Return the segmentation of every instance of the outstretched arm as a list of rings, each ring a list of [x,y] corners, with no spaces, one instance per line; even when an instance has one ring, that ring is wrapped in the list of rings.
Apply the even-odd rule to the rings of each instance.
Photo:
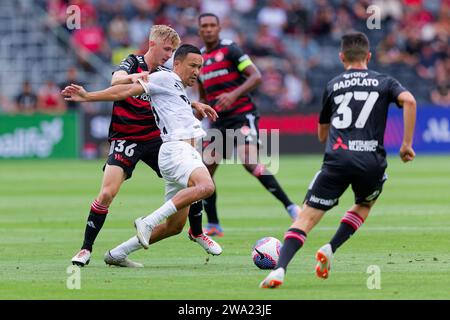
[[[113,74],[111,82],[111,86],[113,86],[121,84],[130,84],[134,83],[138,81],[138,79],[142,79],[143,81],[147,81],[148,79],[149,72],[145,72],[130,74],[123,70],[118,70],[120,71],[117,71]]]
[[[405,91],[400,93],[397,99],[399,104],[403,107],[404,127],[403,141],[400,150],[400,156],[403,162],[412,161],[415,157],[415,153],[412,147],[414,131],[416,119],[416,101],[413,95],[409,91]]]
[[[123,100],[129,97],[139,95],[144,93],[144,89],[142,85],[138,83],[128,84],[116,85],[100,91],[90,92],[86,91],[83,87],[75,84],[68,86],[61,92],[64,97],[65,95],[65,100],[70,101],[84,102],[89,101],[118,101]]]

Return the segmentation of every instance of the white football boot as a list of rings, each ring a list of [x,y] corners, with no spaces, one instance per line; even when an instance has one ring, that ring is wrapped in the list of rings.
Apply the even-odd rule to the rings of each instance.
[[[316,274],[319,278],[326,279],[328,278],[330,270],[331,270],[331,262],[333,255],[332,249],[330,244],[325,244],[327,245],[322,246],[317,252],[315,257],[317,262],[318,262],[316,266]]]
[[[147,250],[149,246],[149,242],[153,228],[143,221],[141,217],[139,217],[134,221],[134,225],[136,229],[138,239],[142,246]]]
[[[91,253],[89,250],[85,249],[81,249],[71,260],[73,265],[76,265],[82,267],[89,264],[91,255]]]
[[[143,268],[144,266],[143,264],[135,262],[127,258],[118,259],[113,257],[110,252],[111,251],[109,251],[105,253],[104,258],[104,262],[108,265],[118,266],[120,267],[139,268]]]
[[[262,288],[276,288],[282,285],[284,281],[285,274],[285,270],[281,267],[276,269],[269,273],[269,275],[260,283],[259,287]]]
[[[208,254],[215,255],[220,255],[223,251],[220,245],[204,233],[196,237],[191,234],[191,230],[189,230],[188,235],[188,236],[190,240],[198,243]]]

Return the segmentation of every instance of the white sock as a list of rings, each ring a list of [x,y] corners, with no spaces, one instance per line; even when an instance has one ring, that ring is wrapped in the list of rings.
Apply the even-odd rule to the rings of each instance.
[[[110,251],[111,256],[117,259],[122,259],[126,258],[129,254],[142,248],[143,248],[138,239],[137,236],[133,236],[133,237],[126,241],[122,243]]]
[[[177,210],[175,206],[172,201],[173,200],[169,200],[159,208],[149,215],[142,219],[145,223],[153,228],[155,227],[172,215],[177,212]]]

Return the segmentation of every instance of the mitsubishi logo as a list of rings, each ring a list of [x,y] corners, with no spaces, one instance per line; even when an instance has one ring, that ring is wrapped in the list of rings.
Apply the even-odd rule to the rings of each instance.
[[[347,150],[348,150],[348,146],[345,144],[343,142],[341,137],[338,137],[337,140],[338,141],[334,144],[332,149],[335,150],[336,150],[341,147],[342,149]]]

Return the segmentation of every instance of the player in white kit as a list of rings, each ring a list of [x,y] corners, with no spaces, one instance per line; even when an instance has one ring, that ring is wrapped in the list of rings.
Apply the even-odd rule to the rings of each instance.
[[[180,232],[186,221],[190,204],[208,197],[214,192],[215,186],[209,173],[202,161],[202,157],[195,148],[196,141],[206,135],[199,120],[194,116],[190,102],[185,91],[185,87],[194,85],[197,80],[203,61],[200,50],[194,46],[186,44],[178,48],[174,56],[174,68],[173,72],[168,69],[150,74],[147,81],[140,80],[134,84],[118,85],[96,92],[86,92],[82,87],[73,85],[63,90],[63,94],[67,96],[66,100],[79,101],[85,101],[122,100],[128,97],[146,93],[150,95],[153,110],[157,124],[161,132],[163,143],[159,152],[158,164],[162,175],[166,183],[165,203],[159,208],[149,215],[135,220],[135,225],[137,232],[137,237],[133,237],[105,254],[105,261],[113,259],[120,260],[126,259],[130,253],[144,247],[149,248],[152,230],[164,220],[175,214],[179,215]],[[214,122],[218,114],[209,106],[203,105],[202,112],[204,116],[209,116]],[[222,252],[221,247],[210,238],[210,253],[217,255]],[[152,243],[161,239],[152,239]]]

